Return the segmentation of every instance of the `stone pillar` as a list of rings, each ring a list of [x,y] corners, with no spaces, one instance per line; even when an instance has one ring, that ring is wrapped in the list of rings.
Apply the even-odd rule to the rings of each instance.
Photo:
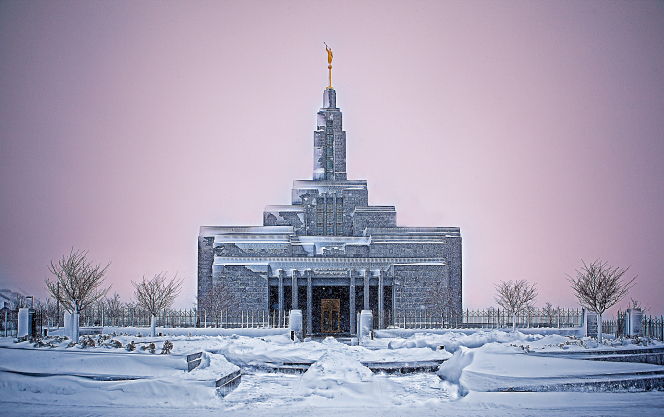
[[[369,299],[369,282],[371,274],[369,270],[365,268],[364,273],[364,310],[370,310]]]
[[[384,327],[384,281],[383,272],[382,268],[379,272],[378,298],[378,313],[379,315],[378,328],[381,329]]]
[[[311,269],[306,271],[307,277],[307,334],[313,334],[312,325],[312,306],[313,302],[312,285],[312,273]]]
[[[303,341],[302,322],[302,314],[301,310],[295,309],[290,311],[289,320],[289,329],[291,332],[292,340],[300,342]]]
[[[279,269],[278,272],[278,309],[280,312],[284,310],[284,291],[283,274],[283,270]]]
[[[20,308],[18,311],[18,324],[17,337],[25,337],[31,335],[31,326],[30,319],[29,308]]]
[[[350,331],[351,335],[356,334],[356,318],[355,301],[356,295],[354,279],[351,268],[348,272],[349,274],[350,283],[349,290],[349,311]]]
[[[372,310],[363,310],[360,315],[358,334],[358,338],[360,343],[368,340],[372,338],[372,333],[373,329],[372,327],[373,323]]]
[[[293,310],[297,310],[299,309],[298,298],[298,281],[299,271],[295,270],[292,270],[292,304],[292,308]]]

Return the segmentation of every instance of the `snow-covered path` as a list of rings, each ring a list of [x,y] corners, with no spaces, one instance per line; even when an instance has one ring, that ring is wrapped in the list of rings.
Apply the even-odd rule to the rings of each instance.
[[[232,408],[221,409],[192,406],[182,406],[143,404],[128,405],[119,400],[112,405],[87,405],[29,402],[6,400],[3,392],[3,398],[0,402],[0,414],[10,416],[27,415],[36,417],[62,415],[91,416],[112,416],[149,415],[169,417],[208,416],[264,416],[268,413],[275,417],[299,415],[306,416],[416,416],[420,417],[435,416],[589,416],[623,416],[627,413],[642,416],[661,416],[664,408],[664,392],[622,393],[500,393],[472,392],[458,401],[438,402],[429,400],[420,404],[410,404],[398,406],[388,405],[381,407],[354,407],[313,405],[294,403],[265,408],[255,407],[250,404],[237,404]],[[268,380],[257,380],[257,385],[265,386],[265,392],[277,393],[282,383]]]

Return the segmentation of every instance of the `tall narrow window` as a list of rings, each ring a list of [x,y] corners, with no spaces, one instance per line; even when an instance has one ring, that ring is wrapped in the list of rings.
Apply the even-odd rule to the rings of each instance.
[[[334,171],[334,136],[332,124],[332,120],[326,120],[326,150],[325,154],[326,158],[326,180],[332,180]]]
[[[325,204],[323,198],[317,198],[316,215],[316,235],[324,235],[325,214],[324,210]]]
[[[336,203],[337,203],[336,208],[336,235],[343,235],[343,199],[338,197]]]

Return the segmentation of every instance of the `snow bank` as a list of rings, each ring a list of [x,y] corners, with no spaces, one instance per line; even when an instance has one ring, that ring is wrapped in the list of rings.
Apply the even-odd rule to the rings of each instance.
[[[416,334],[424,332],[431,334],[463,333],[468,334],[479,332],[495,331],[512,332],[511,328],[493,329],[487,328],[465,329],[390,329],[374,330],[374,338],[407,338]],[[581,327],[572,327],[568,328],[518,328],[517,331],[523,334],[536,335],[555,335],[581,337],[585,334],[585,329]]]
[[[222,377],[227,375],[240,369],[239,367],[227,361],[223,355],[206,352],[203,352],[200,365],[190,372],[182,376],[183,379],[206,381],[215,381]]]
[[[185,327],[181,328],[157,327],[155,332],[158,334],[176,336],[185,336],[189,335],[196,336],[223,336],[240,335],[250,337],[262,337],[274,335],[289,335],[289,328],[236,328],[232,329],[212,328],[205,328]],[[150,334],[150,327],[117,327],[109,326],[102,328],[102,333],[107,334],[113,333],[122,334],[136,335],[140,333],[145,336]],[[64,336],[64,329],[50,330],[48,334]]]
[[[134,352],[128,352],[124,349],[114,350],[99,349],[95,350],[85,349],[77,349],[59,350],[44,348],[46,349],[0,349],[0,369],[15,372],[22,372],[79,375],[104,375],[138,377],[153,377],[176,376],[185,373],[187,368],[186,360],[181,357],[170,355],[156,355]]]
[[[453,353],[457,351],[460,347],[477,348],[489,343],[504,343],[530,341],[539,340],[542,336],[536,335],[525,335],[519,332],[505,332],[497,330],[492,330],[488,331],[481,331],[468,334],[457,332],[450,332],[443,334],[433,334],[424,332],[415,334],[407,339],[396,339],[389,342],[388,349],[407,349],[428,347],[432,349],[437,349],[443,346],[446,351]]]
[[[358,405],[362,406],[379,404],[381,400],[381,393],[380,384],[370,369],[362,365],[355,354],[335,349],[337,342],[333,340],[328,342],[327,338],[323,343],[331,347],[303,375],[295,394],[305,397],[309,397],[313,403],[319,403],[320,399],[341,403],[346,406]]]
[[[438,373],[439,377],[450,384],[450,390],[453,394],[455,392],[461,396],[465,396],[468,392],[467,388],[461,385],[460,381],[464,368],[471,364],[473,360],[474,354],[472,350],[466,347],[462,347],[454,353],[453,357],[449,359],[440,365]]]

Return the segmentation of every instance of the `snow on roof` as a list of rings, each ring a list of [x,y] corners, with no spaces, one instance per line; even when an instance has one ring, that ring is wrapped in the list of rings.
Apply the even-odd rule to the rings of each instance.
[[[304,210],[305,209],[301,206],[287,205],[266,205],[264,211],[267,212],[275,212],[286,211],[303,212]]]
[[[270,234],[293,234],[295,229],[291,226],[201,226],[199,236],[212,237],[217,235],[232,234],[240,235],[243,234],[261,234],[265,235]]]

